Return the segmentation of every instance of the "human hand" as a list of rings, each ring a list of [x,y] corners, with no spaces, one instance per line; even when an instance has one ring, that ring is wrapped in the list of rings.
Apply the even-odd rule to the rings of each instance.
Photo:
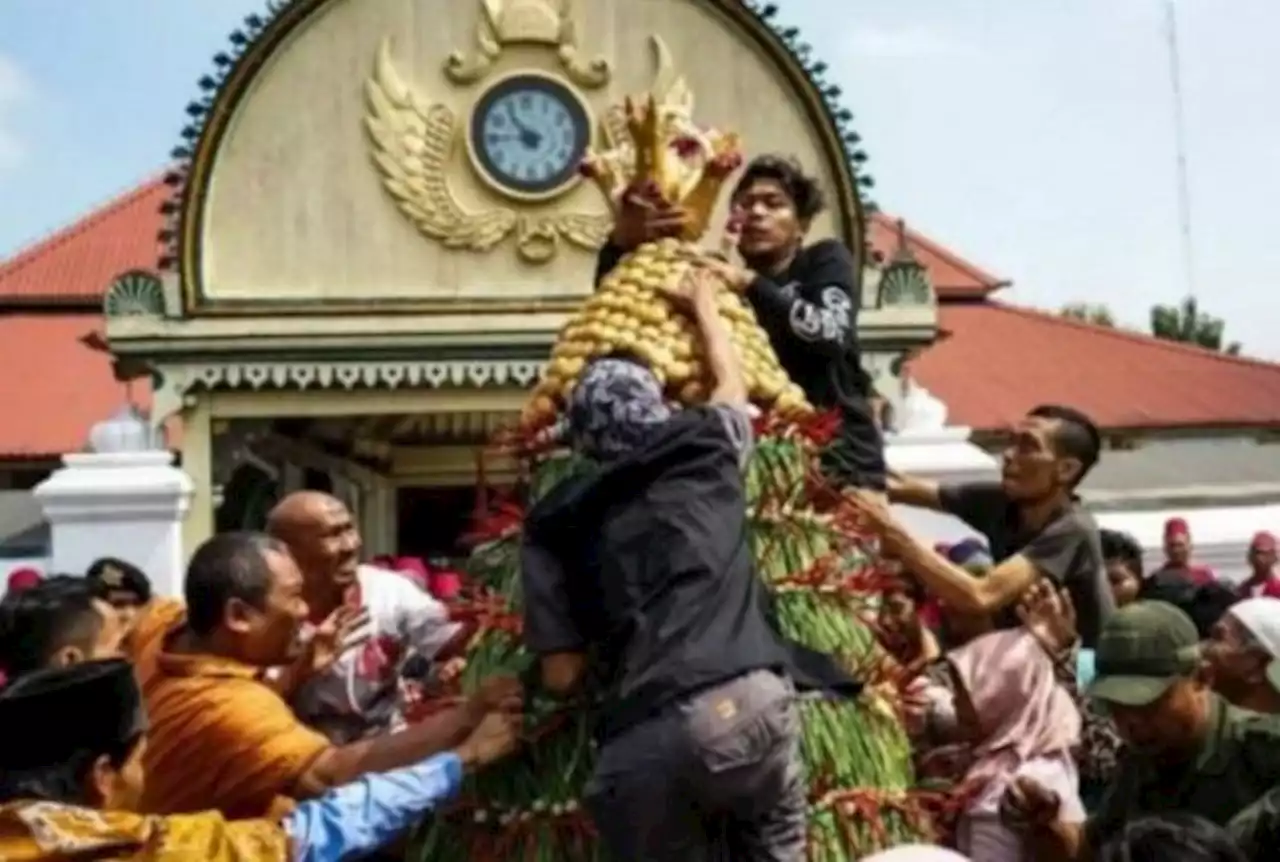
[[[611,242],[620,249],[629,251],[645,243],[663,238],[681,235],[688,222],[688,217],[684,210],[663,200],[654,183],[630,185],[622,194],[617,208]]]
[[[1031,586],[1020,599],[1017,609],[1018,616],[1024,626],[1050,655],[1055,657],[1070,649],[1077,642],[1078,636],[1076,613],[1069,593],[1065,590],[1060,590],[1047,579],[1041,579]]]
[[[455,752],[463,762],[464,766],[470,769],[484,766],[501,759],[514,752],[519,745],[523,716],[517,713],[491,712],[485,716],[471,733],[457,748]]]
[[[466,659],[461,657],[454,657],[442,663],[436,675],[438,681],[444,684],[448,684],[457,680],[465,669],[467,664]]]
[[[701,307],[716,310],[714,299],[720,288],[720,284],[700,269],[691,267],[682,276],[675,286],[664,290],[664,296],[678,308],[688,313],[694,313]]]
[[[328,670],[342,655],[368,641],[372,634],[369,611],[366,607],[342,604],[314,629],[306,646],[305,661],[308,672],[315,676]]]
[[[741,293],[749,287],[755,276],[752,272],[721,257],[691,250],[683,251],[680,258],[722,283],[731,290]]]
[[[487,714],[495,712],[512,713],[517,712],[522,708],[523,694],[521,683],[517,678],[508,676],[494,676],[483,680],[467,702],[467,707],[477,723]]]
[[[1001,819],[1008,827],[1022,830],[1048,827],[1058,819],[1061,806],[1061,800],[1057,793],[1046,788],[1034,780],[1025,776],[1015,778],[1007,787],[1001,799],[999,811]]]

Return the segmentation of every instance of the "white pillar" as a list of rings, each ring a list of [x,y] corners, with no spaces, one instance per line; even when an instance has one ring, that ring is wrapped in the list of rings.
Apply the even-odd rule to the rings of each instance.
[[[998,481],[1000,473],[998,460],[970,440],[971,428],[947,425],[947,408],[941,401],[912,381],[907,381],[907,389],[898,417],[897,430],[886,434],[886,463],[892,471],[941,482]],[[974,531],[954,517],[910,506],[894,506],[904,525],[919,536],[934,542],[953,542],[976,535]]]
[[[194,488],[191,478],[174,466],[172,453],[155,447],[156,439],[146,421],[131,408],[94,427],[90,434],[92,452],[64,455],[63,465],[33,491],[51,525],[51,554],[49,571],[81,575],[94,560],[108,555],[136,564],[149,577],[156,595],[178,597],[182,595],[184,564],[182,522],[190,506]]]

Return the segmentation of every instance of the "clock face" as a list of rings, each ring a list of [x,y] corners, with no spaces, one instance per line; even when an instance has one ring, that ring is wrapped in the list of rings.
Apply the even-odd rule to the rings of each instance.
[[[482,175],[501,190],[516,197],[546,198],[563,191],[578,178],[578,169],[590,143],[591,121],[585,106],[572,90],[554,79],[537,75],[516,75],[498,82],[482,96],[473,113],[470,126],[470,148],[477,167]]]

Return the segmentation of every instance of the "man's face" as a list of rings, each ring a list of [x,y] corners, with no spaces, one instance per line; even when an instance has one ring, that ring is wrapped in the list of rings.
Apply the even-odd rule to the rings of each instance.
[[[789,253],[803,240],[804,229],[799,220],[793,202],[780,182],[770,179],[758,179],[742,190],[732,201],[732,214],[742,222],[742,232],[739,247],[740,253],[750,258],[766,258],[779,257]]]
[[[1174,756],[1194,751],[1201,737],[1201,731],[1207,718],[1201,682],[1190,679],[1181,679],[1176,682],[1157,700],[1145,706],[1131,707],[1109,703],[1105,705],[1107,714],[1112,718],[1119,736],[1130,746],[1147,754]]]
[[[298,655],[301,646],[300,635],[301,629],[308,616],[308,608],[303,596],[303,578],[297,564],[289,553],[270,551],[264,556],[271,573],[271,584],[260,609],[244,605],[239,609],[238,629],[243,639],[243,659],[259,667],[271,667],[287,664]]]
[[[1002,455],[1002,486],[1009,498],[1016,501],[1032,501],[1046,498],[1060,488],[1069,486],[1080,465],[1073,459],[1063,459],[1058,456],[1053,442],[1057,420],[1030,416],[1023,419],[1012,431],[1011,438]]]
[[[1269,657],[1253,641],[1248,632],[1229,610],[1215,623],[1203,648],[1204,661],[1211,678],[1213,686],[1230,700],[1244,695],[1260,685],[1267,685],[1265,672]]]
[[[362,545],[360,534],[347,507],[334,498],[327,498],[316,506],[308,527],[290,539],[290,549],[308,580],[318,587],[334,587],[345,589],[355,583]]]
[[[1164,548],[1167,562],[1175,566],[1185,566],[1189,562],[1191,551],[1191,539],[1186,533],[1176,533],[1165,537]]]
[[[1252,547],[1248,555],[1248,561],[1252,570],[1255,574],[1266,575],[1271,573],[1277,561],[1277,554],[1275,548],[1264,548]]]
[[[1122,607],[1136,600],[1141,586],[1140,580],[1127,561],[1121,558],[1116,558],[1105,561],[1105,567],[1107,576],[1117,607]]]
[[[107,594],[106,599],[115,610],[120,620],[121,625],[127,630],[131,629],[142,606],[141,598],[135,593],[129,590],[113,590]]]

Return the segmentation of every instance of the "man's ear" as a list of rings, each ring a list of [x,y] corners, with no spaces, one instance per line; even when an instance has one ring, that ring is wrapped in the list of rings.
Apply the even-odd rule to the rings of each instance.
[[[1079,481],[1083,469],[1083,465],[1081,461],[1075,458],[1068,457],[1058,461],[1057,472],[1059,483],[1067,487],[1074,487]]]
[[[256,611],[241,599],[232,598],[226,604],[223,615],[223,623],[228,630],[241,634],[247,633],[251,629],[253,619]]]
[[[65,668],[76,664],[83,663],[87,657],[82,649],[76,646],[72,646],[68,645],[61,648],[54,653],[50,658],[49,663],[51,668]]]
[[[111,761],[109,756],[104,754],[96,757],[84,778],[84,787],[85,801],[90,809],[99,809],[105,806],[111,796],[112,790],[116,782],[118,771]]]

